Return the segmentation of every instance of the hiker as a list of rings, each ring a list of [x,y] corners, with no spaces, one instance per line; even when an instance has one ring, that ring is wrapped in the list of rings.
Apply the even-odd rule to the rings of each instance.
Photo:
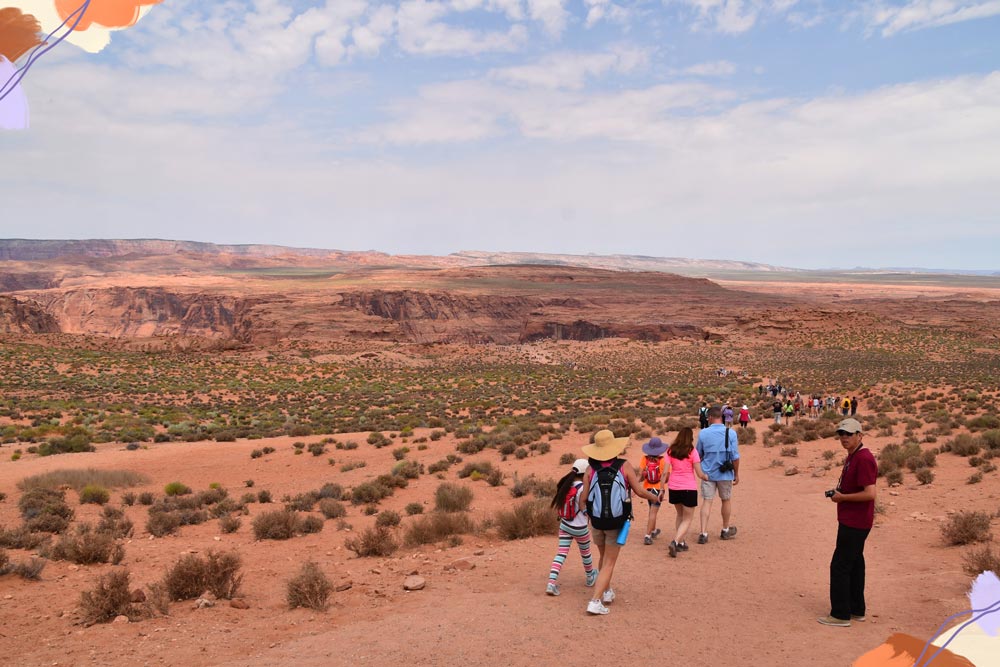
[[[856,416],[859,404],[859,402],[856,396],[852,396],[850,400],[850,413],[851,417]]]
[[[706,544],[708,540],[707,527],[712,504],[717,492],[721,500],[722,526],[720,538],[724,540],[735,538],[737,530],[735,526],[730,526],[732,504],[731,500],[733,486],[739,484],[739,462],[738,439],[735,431],[722,425],[721,409],[714,405],[709,411],[710,427],[699,432],[696,448],[701,461],[701,467],[709,479],[700,483],[704,502],[701,508],[698,544]]]
[[[598,577],[592,598],[588,603],[587,612],[596,616],[609,613],[607,605],[615,600],[615,593],[610,584],[621,546],[616,541],[622,528],[631,517],[631,491],[648,500],[659,502],[659,496],[644,489],[633,466],[621,456],[629,444],[629,437],[615,438],[612,431],[605,429],[595,433],[593,443],[582,448],[588,459],[588,471],[584,476],[582,492],[587,501],[587,511],[591,522],[593,543],[597,546],[599,553]]]
[[[706,402],[704,402],[699,410],[699,429],[707,428],[708,424],[707,411],[708,413],[708,406]]]
[[[558,596],[560,591],[557,581],[573,541],[576,541],[580,551],[586,578],[586,586],[591,587],[595,584],[598,572],[592,565],[591,538],[583,497],[579,490],[583,487],[583,477],[588,467],[587,459],[578,459],[574,463],[570,472],[559,480],[556,492],[550,506],[557,510],[560,519],[558,533],[558,549],[551,566],[546,591],[547,595]]]
[[[849,628],[852,621],[865,621],[866,607],[864,594],[865,582],[864,545],[873,525],[878,470],[875,458],[862,442],[862,425],[856,419],[848,418],[838,423],[836,434],[847,455],[837,487],[826,493],[837,506],[838,530],[835,549],[830,566],[830,594],[831,610],[829,615],[816,619],[822,624]]]
[[[790,425],[792,424],[792,419],[795,414],[794,406],[791,400],[787,400],[783,408],[783,413],[787,420],[787,424]]]
[[[748,408],[748,406],[744,404],[741,409],[739,415],[738,419],[741,427],[746,428],[750,421],[750,414]]]
[[[651,545],[661,531],[656,526],[657,516],[664,493],[664,476],[665,462],[663,456],[668,446],[658,437],[653,437],[642,448],[644,455],[640,464],[640,478],[646,490],[656,494],[658,498],[657,502],[649,501],[649,510],[646,533],[644,537],[644,545]]]
[[[841,412],[843,417],[847,417],[849,413],[851,406],[851,402],[849,398],[845,396],[841,403]]]
[[[677,437],[666,453],[669,466],[667,473],[668,500],[674,507],[676,512],[675,531],[674,538],[668,546],[669,557],[676,558],[678,552],[687,551],[686,536],[694,515],[694,510],[698,503],[698,497],[696,477],[704,481],[709,480],[702,469],[700,455],[694,448],[693,430],[687,426],[679,432]]]
[[[775,400],[772,404],[772,408],[774,420],[774,424],[781,424],[781,419],[783,408],[782,404],[780,400]]]
[[[723,406],[722,411],[723,420],[726,425],[731,427],[733,420],[734,412],[731,406],[727,402],[727,404]]]

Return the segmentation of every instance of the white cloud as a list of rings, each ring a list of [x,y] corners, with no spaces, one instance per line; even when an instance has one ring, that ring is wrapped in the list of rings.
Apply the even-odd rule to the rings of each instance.
[[[666,4],[677,4],[686,6],[695,13],[696,17],[693,27],[697,29],[709,29],[728,34],[738,34],[746,32],[755,26],[762,15],[780,16],[787,17],[789,11],[798,4],[798,0],[662,0]],[[803,11],[796,14],[799,21],[806,21]]]
[[[587,8],[587,14],[585,23],[588,28],[592,27],[602,21],[607,21],[623,23],[627,21],[630,15],[629,10],[611,0],[585,0],[584,4]]]
[[[628,73],[646,65],[649,57],[648,51],[633,47],[621,47],[605,53],[570,53],[566,52],[550,54],[533,64],[494,69],[488,74],[492,79],[517,85],[557,89],[558,88],[581,89],[589,78],[601,76],[610,73]]]
[[[705,62],[690,66],[678,71],[681,73],[695,76],[712,77],[725,77],[734,74],[737,68],[734,63],[724,60]]]
[[[506,52],[518,50],[527,41],[527,31],[522,25],[513,25],[506,31],[489,31],[469,29],[448,24],[442,20],[450,13],[451,8],[443,3],[424,0],[406,0],[400,4],[397,16],[398,42],[401,49],[408,53],[431,55],[470,55],[488,52]]]
[[[354,49],[363,55],[370,56],[378,55],[383,44],[395,33],[396,13],[394,8],[384,5],[377,8],[368,18],[367,23],[354,27],[351,34]]]
[[[542,23],[547,32],[551,35],[557,37],[561,35],[565,28],[570,15],[565,8],[566,0],[527,0],[529,11],[531,18]]]
[[[1000,0],[907,0],[901,4],[891,4],[884,2],[873,3],[865,9],[864,13],[869,27],[880,30],[882,35],[887,37],[900,32],[941,26],[1000,15]]]

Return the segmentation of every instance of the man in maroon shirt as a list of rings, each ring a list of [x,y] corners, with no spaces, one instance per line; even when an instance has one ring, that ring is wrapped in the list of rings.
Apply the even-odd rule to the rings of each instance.
[[[817,619],[820,624],[849,628],[851,621],[864,621],[866,610],[864,595],[865,575],[864,545],[873,525],[876,494],[877,464],[873,454],[862,444],[862,426],[856,419],[848,418],[838,424],[836,434],[848,455],[839,482],[831,497],[832,501],[837,504],[838,528],[836,547],[830,566],[830,590],[831,610],[829,615]]]

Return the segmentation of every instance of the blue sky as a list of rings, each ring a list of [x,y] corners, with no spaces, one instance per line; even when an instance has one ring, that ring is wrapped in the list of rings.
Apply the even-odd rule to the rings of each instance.
[[[0,238],[171,238],[228,243],[263,243],[424,255],[473,250],[627,254],[736,259],[799,267],[908,266],[1000,270],[1000,0],[457,0],[164,1],[134,28],[113,34],[110,46],[95,56],[64,43],[34,68],[23,84],[31,104],[31,130],[0,133],[0,189],[5,201]]]

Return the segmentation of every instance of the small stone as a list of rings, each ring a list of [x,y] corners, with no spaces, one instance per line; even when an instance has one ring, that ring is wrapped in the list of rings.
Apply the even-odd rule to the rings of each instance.
[[[204,598],[200,598],[195,601],[194,608],[197,609],[209,608],[214,606],[214,601]]]
[[[335,592],[344,592],[351,589],[354,584],[350,581],[346,581],[339,584],[334,588]]]
[[[415,569],[412,570],[408,572],[407,571],[407,576],[414,576],[419,574],[419,570]]]
[[[474,550],[473,555],[478,556],[482,556],[485,554],[485,550],[481,549],[479,549],[475,551]]]
[[[68,566],[68,569],[71,571],[77,571],[80,569],[79,566],[75,565],[76,564],[72,564]]]
[[[370,573],[377,575],[381,575],[382,574],[381,570],[380,570],[376,568],[372,568],[370,571]]]
[[[231,599],[230,602],[230,608],[245,610],[250,608],[250,604],[242,599]]]
[[[800,472],[796,466],[790,466],[786,467],[784,472],[785,476],[789,476],[798,474]]]
[[[213,539],[215,541],[221,541],[221,537],[219,536],[214,536]]]
[[[449,564],[448,568],[457,570],[468,571],[476,568],[476,564],[475,563],[466,559],[459,559]]]
[[[899,492],[895,491],[889,491],[889,495],[892,496],[899,496],[900,494]]]
[[[407,591],[415,591],[422,590],[426,585],[426,581],[423,577],[412,575],[406,578],[403,583],[403,589]]]
[[[114,624],[128,624],[129,620],[128,616],[122,615],[118,615],[120,616],[116,616],[112,622]]]

